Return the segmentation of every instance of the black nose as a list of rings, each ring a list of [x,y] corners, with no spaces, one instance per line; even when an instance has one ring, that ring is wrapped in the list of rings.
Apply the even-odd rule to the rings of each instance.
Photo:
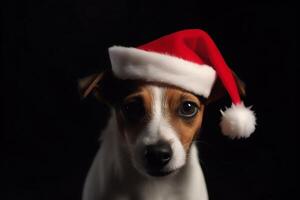
[[[161,143],[153,145],[148,145],[145,149],[144,156],[146,164],[146,167],[151,169],[152,170],[159,170],[163,168],[171,159],[172,155],[172,151],[170,145],[166,143]]]

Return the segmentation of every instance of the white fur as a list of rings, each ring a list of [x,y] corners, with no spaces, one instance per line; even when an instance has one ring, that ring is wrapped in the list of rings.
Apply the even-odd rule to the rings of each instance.
[[[171,148],[173,152],[173,157],[166,167],[166,168],[170,170],[174,170],[182,167],[185,163],[185,151],[176,132],[167,120],[165,115],[163,115],[164,111],[164,106],[163,97],[164,89],[160,88],[161,87],[152,86],[151,89],[153,97],[153,106],[152,104],[153,117],[145,130],[139,137],[142,142],[142,146],[148,145],[150,144],[154,144],[160,140],[167,141],[171,141]],[[137,144],[140,141],[138,140]],[[139,146],[141,145],[136,145]]]
[[[195,144],[192,144],[189,154],[186,155],[175,131],[168,122],[163,114],[164,104],[164,90],[154,86],[152,89],[154,99],[153,108],[153,117],[145,131],[140,135],[135,144],[131,144],[137,148],[137,149],[130,150],[118,130],[117,125],[115,112],[113,111],[108,124],[102,135],[102,145],[95,158],[88,174],[84,187],[83,196],[83,200],[100,200],[104,199],[115,200],[207,200],[208,198],[205,181],[202,170],[199,163],[197,151]],[[149,144],[153,144],[161,139],[166,139],[172,141],[173,157],[167,167],[174,169],[181,167],[177,172],[165,177],[152,177],[146,176],[141,173],[142,169],[140,166],[136,168],[135,164],[139,165],[137,160],[133,163],[132,156],[139,147]]]
[[[216,78],[215,70],[210,66],[203,64],[199,64],[184,60],[180,58],[165,54],[155,53],[157,52],[151,52],[135,48],[131,48],[118,46],[109,47],[109,54],[112,66],[112,69],[116,76],[122,79],[139,79],[147,81],[155,81],[174,85],[182,88],[199,95],[203,95],[204,97],[208,97],[210,93]]]
[[[148,145],[155,144],[160,139],[162,130],[158,130],[162,128],[161,127],[163,116],[163,107],[162,109],[163,101],[163,95],[164,89],[160,88],[154,86],[150,88],[152,93],[153,102],[152,103],[152,118],[146,128],[144,132],[140,137],[143,141],[144,145]]]
[[[222,115],[222,119],[220,124],[223,134],[232,138],[246,138],[248,137],[254,132],[256,124],[256,119],[255,114],[251,109],[250,107],[246,108],[243,103],[241,103],[236,105],[232,104],[232,106],[224,111],[221,111]]]

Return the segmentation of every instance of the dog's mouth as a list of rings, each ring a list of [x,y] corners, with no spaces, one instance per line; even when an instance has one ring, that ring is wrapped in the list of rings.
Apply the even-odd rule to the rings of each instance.
[[[173,170],[169,171],[163,170],[147,170],[147,174],[154,177],[163,177],[171,174],[175,171]]]

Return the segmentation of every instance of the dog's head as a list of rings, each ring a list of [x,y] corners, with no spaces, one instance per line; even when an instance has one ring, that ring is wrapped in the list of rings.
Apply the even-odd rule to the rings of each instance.
[[[167,175],[178,170],[185,165],[191,144],[201,127],[205,105],[209,102],[217,99],[222,96],[225,92],[217,81],[209,99],[205,99],[192,93],[173,86],[155,83],[127,80],[121,80],[115,77],[110,70],[99,75],[93,75],[80,81],[80,86],[84,97],[93,92],[97,98],[106,102],[113,107],[116,114],[119,132],[125,143],[133,165],[137,170],[143,174],[154,176],[162,176]],[[237,82],[241,92],[244,92],[244,84],[237,78]]]

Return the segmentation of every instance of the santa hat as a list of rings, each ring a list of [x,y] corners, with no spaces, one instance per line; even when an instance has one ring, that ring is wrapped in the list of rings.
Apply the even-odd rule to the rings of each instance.
[[[180,31],[160,38],[144,45],[135,48],[131,47],[114,46],[109,48],[109,54],[112,66],[112,70],[116,76],[122,79],[138,79],[147,81],[164,83],[176,86],[204,97],[208,97],[212,89],[214,83],[217,77],[219,78],[230,96],[232,101],[232,106],[224,111],[221,111],[222,115],[222,119],[220,124],[223,134],[233,138],[249,137],[251,133],[255,130],[256,121],[254,112],[249,107],[245,107],[240,98],[236,83],[231,70],[227,65],[218,49],[213,41],[207,33],[201,30],[196,29]]]

